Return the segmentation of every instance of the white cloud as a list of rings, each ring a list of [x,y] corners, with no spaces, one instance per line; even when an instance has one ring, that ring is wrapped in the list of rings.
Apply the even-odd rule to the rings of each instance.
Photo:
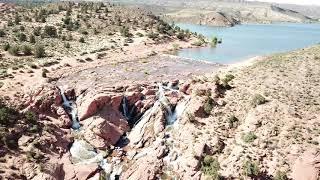
[[[320,1],[318,0],[247,0],[250,1],[259,1],[268,2],[283,3],[295,4],[306,5],[320,5]]]

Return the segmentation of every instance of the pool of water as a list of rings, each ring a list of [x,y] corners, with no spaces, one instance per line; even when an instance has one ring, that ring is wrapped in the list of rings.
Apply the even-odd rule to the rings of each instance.
[[[222,39],[222,44],[218,44],[215,48],[207,47],[202,48],[186,49],[179,50],[177,53],[178,56],[199,60],[203,60],[227,64],[238,62],[252,57],[280,52],[285,52],[309,46],[320,43],[320,24],[295,24],[284,23],[280,24],[271,24],[255,25],[251,24],[247,25],[239,25],[230,28],[218,27],[203,26],[191,24],[176,24],[184,29],[188,29],[194,32],[200,33],[210,39],[214,36]]]

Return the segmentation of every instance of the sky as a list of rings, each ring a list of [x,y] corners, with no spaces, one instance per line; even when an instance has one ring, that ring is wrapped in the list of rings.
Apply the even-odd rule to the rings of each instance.
[[[268,2],[283,3],[294,4],[309,5],[320,5],[320,0],[247,0],[250,1],[259,1]]]

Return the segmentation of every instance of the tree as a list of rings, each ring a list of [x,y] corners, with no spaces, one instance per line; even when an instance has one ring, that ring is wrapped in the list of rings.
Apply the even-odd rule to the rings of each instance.
[[[40,58],[45,57],[45,50],[43,46],[39,45],[38,45],[35,47],[34,54],[36,58]]]

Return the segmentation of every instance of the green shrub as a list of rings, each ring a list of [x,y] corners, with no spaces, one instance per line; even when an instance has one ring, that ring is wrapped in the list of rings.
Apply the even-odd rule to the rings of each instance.
[[[17,46],[13,46],[9,48],[9,53],[14,56],[18,56],[19,54],[19,47]]]
[[[45,57],[46,53],[45,54],[45,50],[43,46],[37,45],[34,50],[34,55],[36,58],[40,58]]]
[[[259,175],[259,168],[257,163],[255,162],[253,162],[249,160],[247,161],[243,164],[243,172],[245,176],[250,177],[255,177]]]
[[[147,34],[147,37],[153,40],[157,39],[159,36],[159,34],[157,33],[151,32]]]
[[[7,25],[8,27],[9,25],[9,27],[14,25],[14,23],[10,20],[8,20]]]
[[[45,26],[44,29],[44,33],[45,35],[53,38],[57,37],[57,29],[53,26]]]
[[[48,70],[44,68],[43,70],[42,68],[42,76],[43,78],[47,78],[47,74],[49,71]]]
[[[125,26],[121,26],[120,28],[120,32],[122,36],[126,37],[130,37],[131,35],[129,31],[129,28]]]
[[[253,142],[256,138],[257,140],[257,136],[252,132],[248,132],[250,133],[245,134],[242,136],[242,140],[246,143],[250,143]]]
[[[252,99],[251,101],[251,105],[254,107],[258,106],[259,105],[265,104],[267,101],[263,96],[259,94],[255,94]]]
[[[183,40],[184,40],[186,36],[183,32],[179,32],[177,36],[178,39]]]
[[[70,43],[66,42],[68,43],[64,43],[64,47],[66,48],[70,48]]]
[[[85,41],[84,37],[81,37],[79,40],[80,43],[85,43]]]
[[[0,29],[0,37],[4,37],[6,34],[3,29]]]
[[[20,24],[21,20],[19,15],[17,14],[16,13],[14,21],[16,25]]]
[[[188,112],[186,114],[188,122],[190,123],[194,123],[195,121],[195,117],[192,113]]]
[[[226,84],[227,84],[235,78],[235,76],[231,74],[226,74],[224,78],[222,80],[223,83]]]
[[[27,56],[32,54],[32,50],[30,46],[24,45],[22,48],[22,50],[23,54]]]
[[[8,125],[10,121],[9,120],[9,112],[7,108],[3,107],[1,108],[0,109],[0,124],[3,125]]]
[[[201,169],[204,174],[211,177],[212,180],[218,180],[222,179],[222,178],[219,173],[220,165],[217,159],[216,159],[211,156],[208,156],[208,155],[204,157],[204,159],[202,163],[202,167]]]
[[[144,35],[141,33],[139,32],[135,34],[139,37],[143,37]]]
[[[214,47],[216,46],[218,42],[218,38],[214,36],[211,41],[211,46]]]
[[[24,26],[20,26],[19,29],[21,31],[25,31],[25,27]]]
[[[41,27],[35,27],[35,29],[33,31],[33,35],[38,36],[42,35],[41,34]]]
[[[229,127],[234,128],[236,128],[238,125],[239,120],[238,119],[236,116],[232,115],[229,117],[228,118]]]
[[[35,36],[34,35],[30,35],[29,40],[31,44],[32,42],[32,44],[36,43]]]
[[[25,113],[26,122],[32,124],[36,124],[37,123],[36,116],[33,112],[29,111]]]
[[[210,115],[214,105],[214,100],[210,97],[208,96],[205,101],[204,106],[204,110],[207,115]]]
[[[22,33],[18,33],[17,36],[18,39],[20,39],[18,40],[22,42],[27,40],[27,38],[26,34]]]
[[[289,179],[286,174],[286,172],[283,172],[278,170],[276,173],[276,174],[273,179],[276,180],[288,180]]]
[[[9,43],[5,43],[3,47],[3,49],[4,51],[8,51],[10,48],[10,44]]]

